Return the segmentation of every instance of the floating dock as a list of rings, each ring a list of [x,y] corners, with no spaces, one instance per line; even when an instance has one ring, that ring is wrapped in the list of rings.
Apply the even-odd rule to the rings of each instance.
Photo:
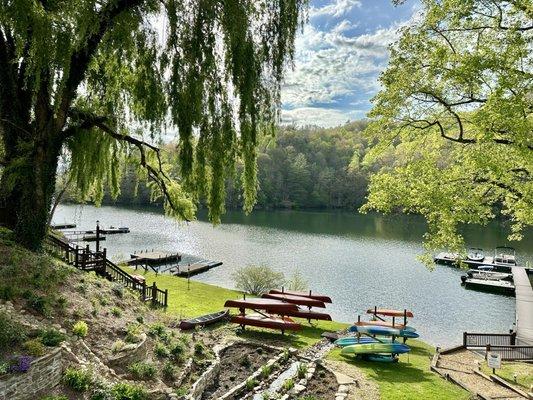
[[[516,306],[516,325],[517,345],[533,346],[533,289],[527,273],[525,269],[520,267],[514,267],[512,270],[515,288]]]
[[[62,224],[51,224],[51,226],[49,226],[53,229],[59,230],[76,228],[76,224],[72,223],[64,223]]]
[[[486,256],[481,260],[471,260],[467,258],[462,259],[458,253],[441,252],[434,256],[434,262],[440,264],[454,265],[458,265],[462,263],[467,265],[472,268],[477,268],[481,266],[491,266],[495,268],[495,270],[508,271],[512,268],[516,267],[525,269],[525,267],[497,262],[494,261],[495,257],[491,256]]]
[[[171,253],[154,250],[148,251],[130,254],[131,259],[127,261],[128,264],[133,265],[148,265],[155,266],[165,264],[172,262],[181,260],[181,255],[178,253]]]

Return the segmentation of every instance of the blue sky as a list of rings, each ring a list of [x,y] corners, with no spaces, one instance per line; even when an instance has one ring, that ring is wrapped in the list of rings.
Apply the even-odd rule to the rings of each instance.
[[[418,4],[416,0],[409,0],[399,6],[394,6],[391,0],[312,0],[310,4],[309,21],[304,30],[297,38],[294,70],[288,70],[282,92],[282,122],[303,125],[310,124],[324,126],[333,126],[364,117],[371,107],[370,99],[379,91],[378,77],[381,71],[386,67],[388,58],[388,45],[396,39],[398,28],[409,21],[417,10]]]

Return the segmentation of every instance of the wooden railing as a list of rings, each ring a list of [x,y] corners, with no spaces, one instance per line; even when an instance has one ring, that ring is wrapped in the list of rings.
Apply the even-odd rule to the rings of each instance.
[[[69,264],[81,270],[88,271],[93,271],[111,281],[121,283],[126,287],[138,292],[142,301],[149,301],[155,306],[167,307],[168,303],[168,290],[162,290],[157,287],[155,281],[151,286],[147,286],[145,282],[137,279],[123,270],[107,258],[106,249],[99,252],[91,251],[88,245],[85,247],[81,247],[71,244],[67,239],[51,234],[47,237],[45,244],[49,251]]]
[[[488,345],[500,346],[511,345],[516,345],[516,333],[500,334],[478,333],[473,333],[463,332],[463,347],[485,347]]]
[[[463,336],[463,347],[485,349],[487,355],[490,352],[500,354],[502,360],[533,360],[533,346],[520,346],[516,345],[516,332],[512,332],[507,334],[468,333],[464,331]]]

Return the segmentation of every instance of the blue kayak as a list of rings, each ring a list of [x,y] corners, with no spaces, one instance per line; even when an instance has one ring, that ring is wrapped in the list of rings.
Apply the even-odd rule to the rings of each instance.
[[[360,343],[366,343],[387,342],[391,343],[391,339],[389,338],[380,339],[380,341],[374,338],[365,336],[359,338],[351,336],[352,337],[345,337],[337,339],[334,343],[336,345],[340,347],[344,347]]]
[[[369,354],[401,354],[406,353],[410,351],[410,347],[404,344],[394,342],[388,343],[382,343],[376,342],[374,343],[360,343],[349,346],[344,347],[341,352],[341,354],[352,354],[356,355]]]
[[[366,334],[370,335],[393,336],[408,338],[417,338],[420,336],[415,332],[403,329],[401,330],[395,328],[378,326],[351,326],[349,329],[350,332],[354,332]]]

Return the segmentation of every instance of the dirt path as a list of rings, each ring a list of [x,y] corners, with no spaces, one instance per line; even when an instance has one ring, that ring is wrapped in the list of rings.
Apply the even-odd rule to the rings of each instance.
[[[354,380],[356,383],[350,386],[350,390],[348,395],[347,400],[379,400],[380,396],[379,389],[376,383],[368,379],[356,366],[343,362],[332,360],[328,360],[324,363],[333,370],[346,376]]]
[[[442,373],[448,374],[454,379],[462,383],[470,392],[479,394],[486,398],[502,400],[508,400],[525,399],[517,393],[494,382],[486,379],[474,372],[477,368],[477,362],[482,361],[482,357],[469,350],[460,350],[449,354],[440,355],[437,365],[437,369]]]

